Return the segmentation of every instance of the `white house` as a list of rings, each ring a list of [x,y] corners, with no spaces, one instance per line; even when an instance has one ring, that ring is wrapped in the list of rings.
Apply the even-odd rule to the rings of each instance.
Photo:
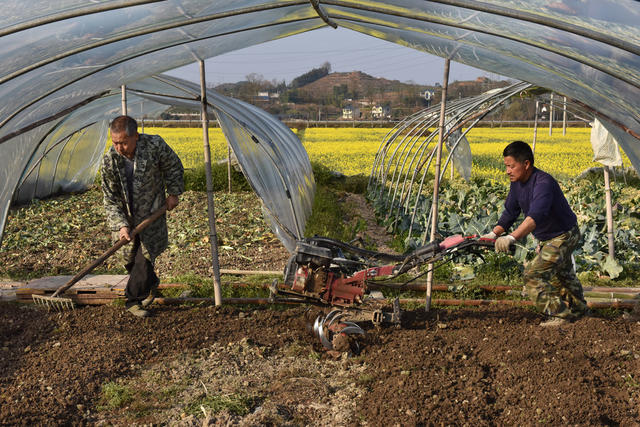
[[[361,113],[359,107],[347,106],[343,108],[342,117],[344,119],[352,119],[350,120],[362,118],[361,117]]]
[[[377,105],[373,107],[372,108],[371,113],[373,118],[378,119],[386,118],[390,118],[391,116],[391,112],[390,107],[386,106]]]

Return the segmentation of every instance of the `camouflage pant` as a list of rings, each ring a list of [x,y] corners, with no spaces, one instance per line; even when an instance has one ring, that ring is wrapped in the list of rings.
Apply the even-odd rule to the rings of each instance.
[[[532,261],[525,267],[524,278],[525,289],[530,299],[535,303],[538,310],[547,315],[565,318],[577,318],[583,315],[587,308],[584,298],[582,286],[575,273],[571,255],[581,239],[580,233],[577,227],[552,239],[540,242],[540,251]]]
[[[122,263],[128,271],[132,265],[133,265],[138,246],[141,245],[139,237],[128,243],[119,249],[114,255],[115,259]],[[143,253],[146,259],[148,259],[153,265],[156,257],[151,255],[151,254],[143,244],[142,247]],[[115,245],[120,239],[119,232],[112,232],[112,240]]]

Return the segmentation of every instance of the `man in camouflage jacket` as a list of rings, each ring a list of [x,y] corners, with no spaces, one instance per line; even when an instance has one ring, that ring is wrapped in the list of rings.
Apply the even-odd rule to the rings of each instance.
[[[168,210],[175,208],[179,201],[178,197],[184,190],[183,167],[179,158],[159,135],[138,134],[136,121],[128,116],[120,116],[112,121],[110,128],[113,145],[103,157],[102,166],[102,187],[108,223],[114,235],[114,241],[123,238],[131,240],[130,233],[137,225],[154,212],[166,204]],[[153,300],[159,281],[153,272],[153,264],[157,256],[168,247],[168,234],[165,214],[140,233],[134,240],[133,244],[124,246],[120,254],[129,272],[142,258],[135,257],[138,252],[146,258],[148,278],[142,280],[131,277],[125,291],[127,298],[126,308],[136,316],[145,317],[150,313],[142,308],[148,306]],[[145,266],[137,266],[137,271]]]

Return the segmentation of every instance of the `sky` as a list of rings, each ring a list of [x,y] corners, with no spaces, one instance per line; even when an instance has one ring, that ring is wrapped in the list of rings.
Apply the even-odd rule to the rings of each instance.
[[[261,75],[265,80],[290,83],[293,79],[327,62],[331,63],[331,72],[361,71],[372,76],[427,85],[442,83],[444,59],[442,58],[349,30],[340,28],[336,29],[328,27],[281,39],[264,43],[209,59],[205,63],[207,86],[213,86],[223,83],[232,83],[245,80],[247,75],[254,73]],[[450,68],[450,81],[461,80],[473,80],[482,75],[496,80],[502,77],[458,63],[452,62]],[[168,72],[168,74],[189,80],[199,82],[199,66],[195,63]]]

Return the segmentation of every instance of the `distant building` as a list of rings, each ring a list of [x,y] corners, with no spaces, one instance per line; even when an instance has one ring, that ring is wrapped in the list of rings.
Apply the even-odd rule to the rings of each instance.
[[[180,120],[200,120],[201,118],[201,114],[199,113],[176,113],[172,115],[179,117],[177,118]]]
[[[280,98],[280,93],[276,92],[270,93],[267,91],[259,91],[261,92],[257,92],[256,99],[258,101],[264,101],[264,102],[272,100],[276,100]]]
[[[351,106],[347,106],[343,108],[342,113],[342,118],[344,119],[348,119],[352,120],[355,119],[359,119],[361,116],[360,108]]]
[[[372,108],[371,113],[372,117],[376,119],[392,118],[391,117],[391,110],[389,106],[385,106],[377,105]]]

